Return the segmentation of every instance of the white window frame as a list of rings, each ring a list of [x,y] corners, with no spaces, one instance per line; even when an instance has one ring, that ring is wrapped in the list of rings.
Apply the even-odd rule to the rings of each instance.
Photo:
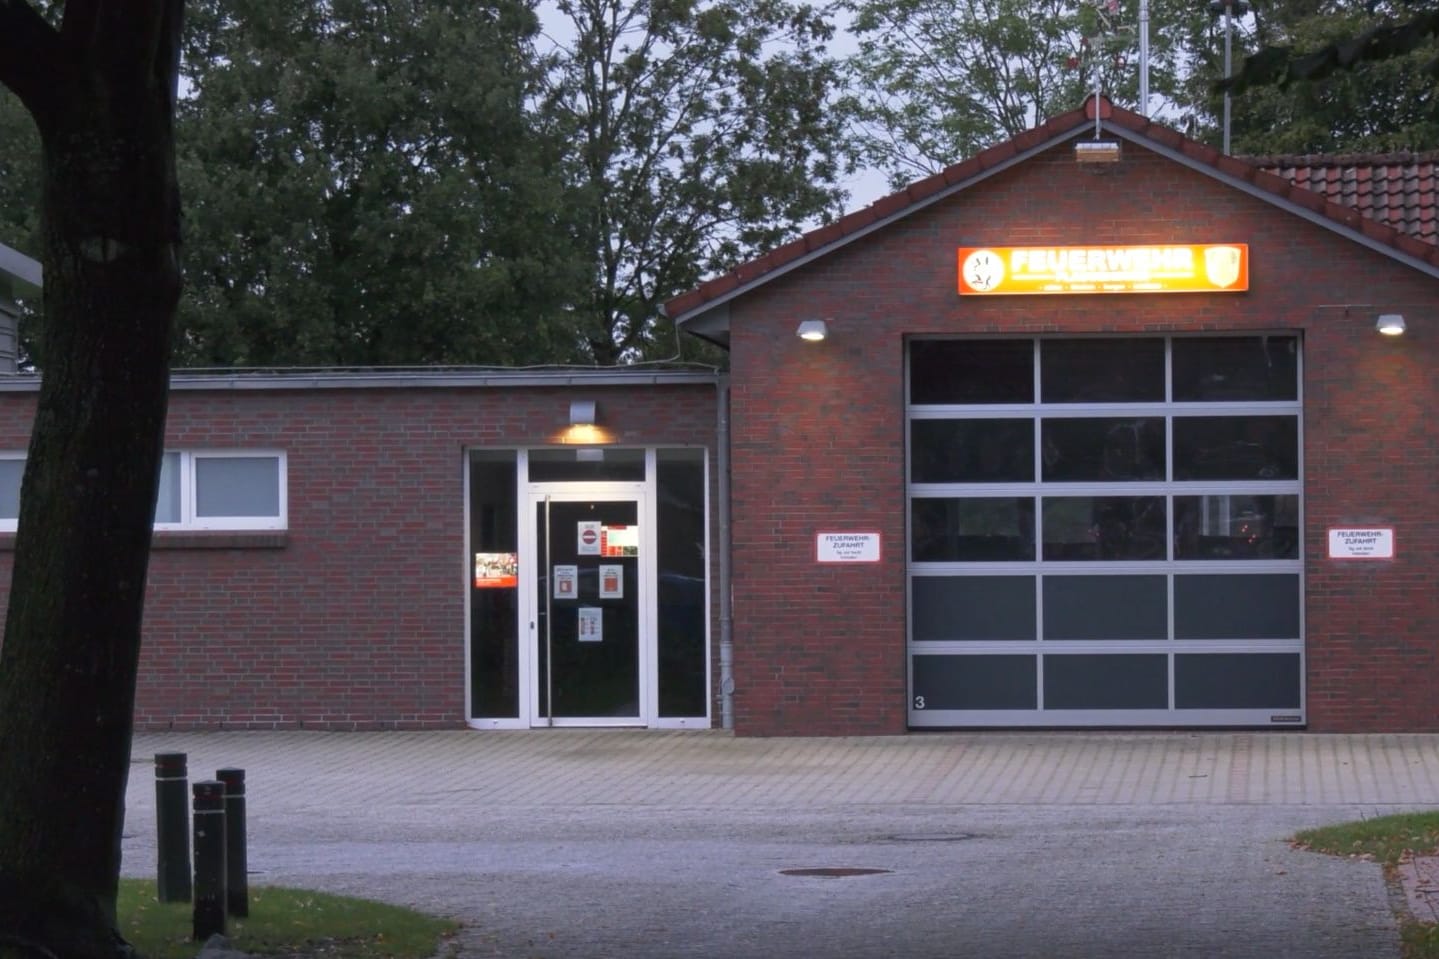
[[[12,533],[16,531],[18,523],[18,508],[16,517],[0,517],[0,533],[8,532]],[[22,476],[23,474],[23,465],[27,457],[26,452],[0,452],[0,461],[19,461],[22,465]]]
[[[179,488],[180,519],[175,522],[154,522],[155,531],[216,530],[284,530],[288,528],[288,508],[287,457],[284,451],[272,449],[236,450],[166,450],[165,455],[179,455]],[[205,517],[199,516],[197,510],[196,464],[199,460],[273,458],[277,461],[278,515]]]

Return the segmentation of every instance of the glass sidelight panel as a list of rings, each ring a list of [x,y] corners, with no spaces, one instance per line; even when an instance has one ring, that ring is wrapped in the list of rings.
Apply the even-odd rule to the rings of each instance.
[[[640,713],[640,602],[638,502],[631,500],[605,501],[552,501],[536,503],[538,616],[537,621],[537,716],[558,719],[638,717]]]
[[[519,717],[518,562],[518,522],[515,450],[470,452],[469,518],[471,551],[470,622],[470,717],[489,719],[515,718]]]
[[[699,717],[707,714],[706,676],[707,589],[704,449],[662,449],[657,451],[658,631],[658,714],[662,717]]]

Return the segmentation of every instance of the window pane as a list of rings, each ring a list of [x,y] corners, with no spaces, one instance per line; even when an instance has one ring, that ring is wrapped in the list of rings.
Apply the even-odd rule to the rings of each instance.
[[[178,523],[182,521],[180,488],[181,484],[180,454],[176,452],[168,452],[163,455],[162,460],[154,522],[159,523]]]
[[[529,482],[641,481],[645,479],[645,454],[643,449],[624,449],[603,447],[537,450],[529,452]]]
[[[1298,337],[1287,335],[1281,336],[1195,338],[1178,338],[1173,341],[1173,399],[1178,402],[1219,401],[1277,401],[1297,399]]]
[[[1300,688],[1300,656],[1296,653],[1275,654],[1178,654],[1175,658],[1175,696],[1177,708],[1268,708],[1299,709],[1301,705]]]
[[[1037,705],[1037,657],[1030,655],[973,655],[960,656],[918,655],[913,657],[913,706],[917,709],[1035,709]]]
[[[1033,343],[1029,340],[917,340],[910,343],[910,391],[912,404],[973,404],[1032,403],[1034,399],[1033,376]]]
[[[1043,559],[1047,561],[1104,560],[1162,560],[1166,558],[1165,541],[1167,530],[1164,499],[1160,497],[1046,497],[1043,503]]]
[[[1030,576],[946,577],[917,576],[912,578],[913,602],[913,639],[919,641],[1033,641],[1036,636],[1035,579]]]
[[[1067,655],[1045,655],[1044,660],[1044,709],[1168,709],[1168,664],[1166,655],[1134,655],[1071,654]]]
[[[1042,480],[1047,482],[1132,481],[1163,480],[1165,475],[1165,423],[1161,418],[1118,419],[1104,418],[1049,418],[1042,421]]]
[[[1162,575],[1128,576],[1074,576],[1046,575],[1043,580],[1044,639],[1049,640],[1163,640],[1168,638],[1168,617],[1167,578]]]
[[[970,420],[914,420],[911,424],[912,458],[912,480],[917,483],[1004,482],[1034,482],[1033,421],[1029,419],[974,419]]]
[[[1041,402],[1052,403],[1162,402],[1164,398],[1165,366],[1164,340],[1160,339],[1073,339],[1069,340],[1044,340],[1040,342]]]
[[[1231,417],[1174,417],[1174,479],[1182,481],[1205,480],[1298,479],[1298,422],[1296,416],[1235,416]]]
[[[706,715],[706,628],[707,624],[706,581],[707,577],[704,449],[662,449],[657,451],[657,490],[656,511],[658,559],[658,714],[668,717],[697,717]]]
[[[1175,522],[1175,558],[1182,560],[1266,559],[1297,559],[1299,554],[1298,521],[1299,508],[1297,495],[1209,495],[1205,496],[1176,496],[1174,500]]]
[[[1031,497],[1013,498],[917,498],[912,501],[912,555],[915,562],[1030,561],[1034,559],[1034,503]]]
[[[1175,576],[1175,635],[1177,639],[1296,639],[1300,637],[1300,597],[1298,574],[1249,574],[1215,575],[1200,574]]]
[[[280,513],[279,458],[274,456],[242,457],[197,457],[195,458],[196,510],[197,517],[278,517]]]
[[[0,459],[0,520],[18,520],[21,483],[25,461],[22,457],[13,459]]]

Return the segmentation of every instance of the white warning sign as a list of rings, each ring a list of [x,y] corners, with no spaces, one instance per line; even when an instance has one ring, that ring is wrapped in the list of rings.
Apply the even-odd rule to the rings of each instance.
[[[1328,533],[1329,550],[1328,554],[1330,559],[1367,559],[1378,560],[1394,558],[1394,528],[1372,528],[1329,528]]]

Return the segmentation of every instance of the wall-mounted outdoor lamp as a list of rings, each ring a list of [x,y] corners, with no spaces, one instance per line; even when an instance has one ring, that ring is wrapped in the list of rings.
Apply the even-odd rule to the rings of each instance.
[[[1375,328],[1379,333],[1390,336],[1397,336],[1403,334],[1407,328],[1404,318],[1401,314],[1383,314],[1378,316]]]
[[[816,342],[824,340],[828,334],[827,322],[822,319],[808,319],[801,322],[796,330],[796,334],[800,339],[811,342]]]
[[[571,426],[594,426],[597,422],[595,401],[570,401],[570,417],[569,421]]]

